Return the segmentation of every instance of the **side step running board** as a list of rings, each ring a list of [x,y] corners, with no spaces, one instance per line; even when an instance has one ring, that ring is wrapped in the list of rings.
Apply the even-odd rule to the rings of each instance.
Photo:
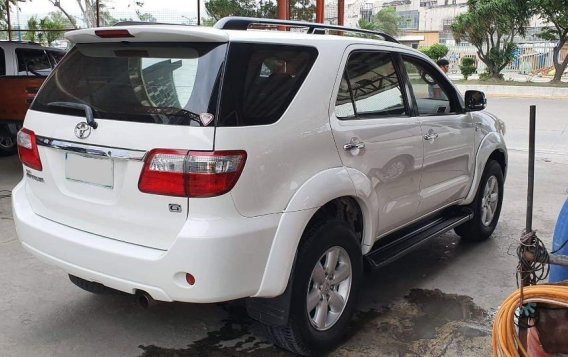
[[[375,245],[372,251],[365,256],[367,262],[371,269],[377,269],[390,263],[398,259],[426,242],[430,239],[438,236],[472,219],[474,214],[470,211],[466,211],[443,216],[423,222],[422,224],[416,225],[397,234],[381,238]]]

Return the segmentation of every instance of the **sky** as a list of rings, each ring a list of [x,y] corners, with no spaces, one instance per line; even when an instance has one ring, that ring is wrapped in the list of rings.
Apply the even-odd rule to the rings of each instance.
[[[159,21],[164,22],[180,23],[187,22],[187,18],[196,18],[197,14],[197,0],[144,0],[143,12],[148,12],[154,15]],[[27,0],[26,2],[19,5],[20,10],[18,14],[12,8],[13,23],[17,22],[17,17],[19,14],[21,26],[25,27],[28,18],[36,14],[40,18],[46,16],[49,12],[57,10],[48,0]],[[112,16],[116,18],[122,18],[135,17],[135,11],[137,8],[134,0],[106,0],[105,3],[110,10]],[[76,0],[60,0],[62,7],[71,14],[76,16],[80,14],[80,10]],[[205,7],[204,6],[205,0],[201,0],[201,17],[206,17]]]

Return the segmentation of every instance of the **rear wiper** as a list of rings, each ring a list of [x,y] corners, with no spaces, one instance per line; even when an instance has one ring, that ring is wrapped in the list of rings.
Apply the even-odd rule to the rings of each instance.
[[[185,109],[173,107],[154,107],[153,110],[160,114],[171,115],[180,117],[187,118],[192,121],[197,122],[200,126],[204,126],[204,125],[199,114],[189,111]]]
[[[88,125],[95,129],[98,127],[98,123],[94,119],[92,108],[87,104],[71,102],[50,102],[47,106],[66,108],[81,110],[85,111],[86,120]]]

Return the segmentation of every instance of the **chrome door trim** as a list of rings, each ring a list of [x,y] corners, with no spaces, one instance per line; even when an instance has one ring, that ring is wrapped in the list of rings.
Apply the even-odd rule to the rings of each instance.
[[[121,148],[102,146],[88,145],[75,142],[61,140],[40,136],[36,136],[36,142],[38,146],[48,147],[50,148],[86,155],[93,156],[106,157],[117,160],[128,160],[143,161],[147,152],[142,150],[136,150]]]

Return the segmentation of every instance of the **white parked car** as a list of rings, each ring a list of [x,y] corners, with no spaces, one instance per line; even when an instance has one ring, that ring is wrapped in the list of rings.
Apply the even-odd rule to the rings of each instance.
[[[507,161],[503,122],[485,112],[485,98],[482,92],[468,91],[464,99],[429,58],[381,33],[378,40],[344,36],[351,30],[342,27],[343,36],[325,35],[333,26],[258,19],[224,18],[213,28],[166,25],[135,25],[71,31],[65,37],[75,44],[41,88],[18,135],[19,154],[24,166],[25,177],[13,191],[13,214],[21,244],[39,258],[65,269],[74,283],[93,293],[112,289],[137,295],[144,304],[151,300],[207,303],[246,298],[249,315],[264,324],[275,344],[306,356],[330,347],[340,339],[352,317],[365,263],[370,269],[381,267],[435,236],[453,229],[464,239],[480,241],[490,237],[499,219]],[[307,27],[308,31],[258,31],[260,26]]]

